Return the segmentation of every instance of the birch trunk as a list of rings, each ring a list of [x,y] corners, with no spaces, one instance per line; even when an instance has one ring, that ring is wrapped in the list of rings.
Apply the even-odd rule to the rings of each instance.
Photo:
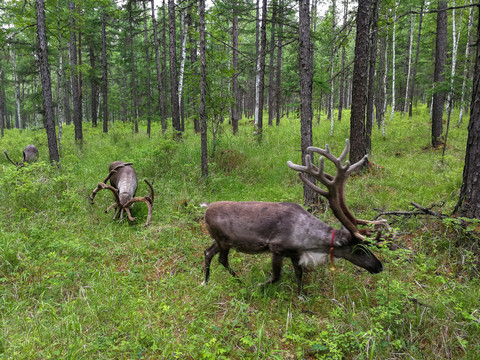
[[[208,175],[207,131],[206,114],[206,67],[205,22],[205,0],[199,0],[199,21],[200,43],[200,104],[199,108],[201,127],[201,159],[202,177],[206,178]]]
[[[398,2],[395,3],[394,18],[393,26],[392,43],[392,95],[391,116],[391,120],[393,120],[394,113],[395,109],[395,85],[396,57],[396,21],[397,19],[396,10],[398,6]]]
[[[409,89],[411,74],[411,68],[412,48],[413,44],[414,22],[414,14],[411,14],[410,19],[411,22],[409,38],[409,47],[407,63],[408,63],[407,68],[408,68],[407,73],[406,83],[405,100],[404,102],[403,117],[407,111],[409,102],[408,101]]]
[[[178,102],[180,107],[179,110],[181,114],[183,114],[182,110],[183,98],[183,93],[184,75],[186,55],[186,45],[187,41],[188,25],[185,21],[184,9],[180,10],[181,15],[180,16],[181,32],[182,36],[181,47],[181,56],[179,76],[178,97]],[[184,124],[183,126],[184,120],[182,115],[182,121],[181,130],[184,131]]]

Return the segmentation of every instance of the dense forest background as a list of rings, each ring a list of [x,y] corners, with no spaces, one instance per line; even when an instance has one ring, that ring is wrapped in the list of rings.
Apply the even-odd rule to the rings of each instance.
[[[58,128],[58,141],[61,146],[63,124],[76,123],[76,140],[83,139],[82,126],[103,126],[103,131],[108,133],[108,124],[117,121],[130,122],[135,132],[150,131],[150,122],[161,122],[163,131],[170,125],[182,133],[186,122],[194,122],[199,132],[200,74],[200,37],[198,4],[194,1],[170,2],[122,1],[48,1],[44,3],[49,66],[55,122]],[[367,62],[364,83],[368,84],[367,135],[374,121],[380,126],[396,112],[411,116],[415,104],[427,104],[433,110],[434,94],[441,94],[450,119],[450,108],[457,108],[461,111],[451,123],[461,124],[470,106],[475,52],[477,10],[472,1],[453,2],[445,14],[445,22],[437,25],[437,11],[448,4],[419,1],[374,1],[367,4]],[[267,111],[268,125],[281,124],[281,117],[300,108],[299,27],[297,3],[286,1],[256,2],[231,0],[212,2],[206,12],[206,108],[210,125],[226,120],[232,123],[234,133],[240,116],[254,117],[255,128],[263,128],[263,113],[259,107]],[[310,71],[313,78],[311,99],[316,121],[328,119],[334,133],[335,121],[343,120],[342,110],[350,108],[352,97],[357,3],[312,1],[307,8],[310,28]],[[0,38],[0,126],[3,134],[4,129],[38,127],[44,122],[41,83],[38,62],[36,4],[32,1],[2,1],[0,12],[2,23]],[[438,37],[442,39],[440,54],[436,54]],[[435,67],[439,56],[443,58],[440,70]]]
[[[17,162],[25,145],[34,144],[39,148],[39,161],[15,168],[3,155],[0,163],[0,358],[32,359],[61,358],[324,359],[476,359],[480,351],[479,234],[480,200],[478,196],[480,100],[479,4],[471,1],[299,1],[143,1],[0,1],[0,146]],[[229,260],[242,280],[237,283],[215,260],[209,285],[201,286],[204,250],[213,242],[202,222],[202,203],[223,200],[285,201],[305,204],[319,219],[338,228],[340,224],[324,202],[314,197],[285,162],[302,163],[308,146],[329,146],[337,157],[345,146],[345,139],[351,139],[350,161],[368,154],[369,167],[347,180],[346,201],[356,215],[365,219],[386,218],[393,229],[383,244],[370,248],[384,265],[384,271],[374,276],[344,260],[332,272],[325,265],[305,270],[303,299],[297,298],[293,268],[285,262],[283,279],[275,285],[259,287],[272,270],[267,257],[233,253]],[[151,224],[145,228],[146,207],[137,203],[131,210],[137,221],[112,221],[105,211],[112,199],[101,191],[92,206],[87,198],[108,173],[108,165],[115,160],[132,161],[139,178],[139,197],[150,191],[140,179],[148,179],[156,190]]]

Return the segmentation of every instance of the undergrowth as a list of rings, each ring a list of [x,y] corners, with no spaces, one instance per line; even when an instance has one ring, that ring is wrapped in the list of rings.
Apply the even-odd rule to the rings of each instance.
[[[253,137],[253,129],[247,120],[241,122],[239,134],[234,137],[225,122],[215,142],[216,154],[209,153],[209,178],[201,178],[199,136],[189,127],[180,141],[173,141],[170,133],[162,134],[158,124],[152,124],[152,138],[145,136],[143,123],[139,134],[132,133],[130,124],[114,123],[107,135],[85,123],[83,146],[74,145],[73,125],[64,127],[60,166],[49,166],[45,130],[8,130],[0,143],[14,160],[20,160],[23,147],[33,142],[40,150],[40,162],[16,170],[5,158],[0,158],[0,359],[94,358],[99,359],[203,358],[208,359],[368,359],[401,358],[430,359],[475,359],[480,352],[479,221],[450,217],[459,194],[466,141],[466,127],[451,129],[445,158],[440,149],[430,149],[430,125],[423,108],[415,118],[397,116],[387,124],[386,138],[374,128],[370,171],[350,178],[346,187],[347,202],[358,217],[372,219],[380,212],[413,210],[411,201],[433,209],[444,217],[386,216],[396,233],[393,243],[374,250],[385,266],[383,273],[373,276],[343,260],[332,273],[327,266],[307,270],[304,278],[305,300],[297,299],[294,271],[286,261],[281,282],[264,288],[257,285],[270,275],[269,256],[234,253],[229,260],[243,281],[237,282],[214,260],[210,284],[202,286],[203,251],[213,242],[202,225],[203,203],[224,200],[302,201],[302,185],[296,174],[285,165],[288,160],[300,163],[299,119],[282,118],[281,127],[265,127],[261,143]],[[91,191],[106,177],[109,163],[116,160],[133,162],[139,178],[138,196],[149,194],[143,178],[152,182],[156,193],[152,223],[148,228],[142,227],[148,211],[141,202],[132,208],[138,222],[112,220],[105,210],[112,202],[110,193],[100,191],[93,206],[87,201]],[[313,129],[314,146],[323,147],[327,142],[336,156],[343,150],[349,129],[349,122],[336,123],[334,137],[329,137],[330,123],[323,119]],[[317,214],[322,220],[338,225],[329,211]]]

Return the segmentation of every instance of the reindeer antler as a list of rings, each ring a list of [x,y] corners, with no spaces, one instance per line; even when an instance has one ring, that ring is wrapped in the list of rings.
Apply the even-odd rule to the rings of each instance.
[[[19,167],[25,166],[21,163],[18,163],[13,161],[9,156],[6,150],[4,150],[4,153],[6,157],[12,164],[18,168]]]
[[[375,221],[370,221],[358,219],[354,216],[348,207],[345,200],[345,186],[346,180],[350,174],[360,168],[367,159],[369,155],[366,155],[359,161],[352,165],[349,161],[344,161],[350,149],[350,144],[348,139],[346,139],[346,145],[341,155],[337,158],[331,154],[328,144],[324,149],[313,147],[308,147],[307,151],[320,154],[319,165],[318,167],[313,164],[312,157],[308,153],[305,158],[306,165],[297,165],[289,161],[286,163],[290,168],[299,172],[300,179],[308,186],[328,200],[333,213],[342,224],[358,239],[363,240],[365,236],[361,235],[367,231],[357,229],[357,224],[375,224],[382,225],[390,229],[385,220]],[[324,161],[326,157],[330,161],[337,167],[337,173],[333,176],[324,172]],[[327,190],[321,188],[309,180],[306,175],[310,175],[326,187]]]
[[[148,214],[145,226],[149,225],[152,216],[153,210],[154,194],[154,190],[152,185],[145,178],[144,181],[149,187],[150,188],[150,192],[148,196],[142,197],[135,197],[130,200],[123,205],[123,209],[121,210],[125,210],[130,221],[135,221],[136,219],[131,216],[130,210],[129,208],[133,203],[138,202],[143,202],[147,205],[148,209]]]

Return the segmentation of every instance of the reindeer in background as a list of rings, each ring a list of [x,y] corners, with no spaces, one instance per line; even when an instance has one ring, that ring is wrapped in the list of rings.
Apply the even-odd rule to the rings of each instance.
[[[299,172],[300,179],[315,191],[327,198],[334,214],[344,227],[339,231],[316,218],[299,205],[294,203],[242,202],[223,201],[214,203],[208,206],[204,216],[207,229],[215,241],[205,252],[204,285],[208,282],[210,274],[210,264],[213,257],[219,253],[219,261],[235,278],[237,273],[229,266],[228,256],[231,249],[250,254],[266,252],[272,253],[272,278],[260,285],[274,283],[280,280],[283,259],[287,257],[291,259],[297,280],[297,294],[301,297],[303,267],[311,264],[316,265],[326,262],[330,256],[333,268],[334,258],[343,258],[373,274],[383,271],[383,265],[365,245],[364,238],[372,232],[368,229],[358,229],[357,225],[372,224],[390,229],[385,220],[368,221],[355,218],[347,206],[345,200],[345,182],[349,175],[361,167],[367,157],[352,165],[347,161],[343,163],[349,150],[349,140],[339,158],[333,157],[327,145],[325,149],[310,147],[306,151],[321,154],[319,167],[315,167],[309,154],[306,158],[306,166],[297,165],[290,162],[286,163],[290,168]],[[335,177],[324,172],[324,158],[328,159],[336,166],[337,172]],[[325,186],[327,190],[321,188],[310,181],[305,175],[310,175]]]
[[[98,183],[98,186],[95,188],[90,196],[90,203],[94,205],[94,199],[99,190],[108,189],[113,192],[115,202],[105,210],[106,213],[115,207],[114,220],[118,215],[121,220],[123,217],[123,212],[126,212],[127,216],[130,221],[135,221],[137,218],[132,217],[130,211],[131,205],[136,202],[144,202],[148,208],[148,214],[145,226],[149,225],[153,210],[154,194],[154,190],[151,184],[145,179],[144,180],[150,189],[150,195],[143,197],[135,197],[138,184],[136,173],[133,167],[132,168],[133,163],[128,163],[120,161],[114,161],[109,167],[109,173],[103,182]],[[106,183],[110,179],[110,185]]]
[[[4,150],[4,153],[6,157],[11,163],[17,167],[21,167],[25,166],[25,164],[34,162],[38,160],[39,152],[36,146],[34,145],[27,145],[23,151],[23,157],[22,162],[14,162],[8,155],[6,150]]]

